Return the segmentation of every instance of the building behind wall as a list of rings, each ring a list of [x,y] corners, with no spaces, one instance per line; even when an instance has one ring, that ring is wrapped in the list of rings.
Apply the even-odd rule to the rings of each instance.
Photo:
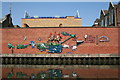
[[[118,4],[114,4],[111,2],[110,1],[108,10],[101,10],[100,16],[99,20],[98,17],[95,21],[93,26],[96,27],[101,27],[99,26],[103,27],[116,26],[116,27],[120,26],[120,1]]]
[[[82,26],[82,21],[81,23],[82,19],[77,17],[71,16],[67,16],[65,17],[35,17],[37,18],[33,17],[27,18],[22,18],[22,27],[26,27],[26,24],[28,28],[28,26],[31,27],[75,27]]]
[[[0,20],[0,27],[3,28],[10,27],[14,27],[13,22],[12,24],[12,19],[11,14],[6,14],[8,15],[4,15],[6,16]]]
[[[15,25],[13,24],[11,14],[6,14],[4,18],[0,19],[0,28],[20,28],[20,26],[19,25]]]

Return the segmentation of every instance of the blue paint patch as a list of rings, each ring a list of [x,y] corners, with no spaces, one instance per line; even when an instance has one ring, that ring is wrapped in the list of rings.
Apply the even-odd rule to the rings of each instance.
[[[62,51],[62,45],[49,45],[48,51],[49,50],[48,52],[51,53],[61,53]]]

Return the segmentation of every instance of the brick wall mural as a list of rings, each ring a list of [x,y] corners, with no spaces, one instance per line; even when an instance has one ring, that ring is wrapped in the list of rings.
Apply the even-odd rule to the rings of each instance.
[[[118,50],[117,48],[118,48],[118,28],[22,28],[14,29],[16,28],[11,29],[10,28],[6,29],[0,29],[4,32],[3,33],[2,39],[3,39],[2,43],[3,51],[2,53],[20,53],[25,54],[23,53],[38,54],[56,53],[64,54],[69,53],[76,54],[91,53],[89,54],[106,53],[113,53],[117,54]],[[109,34],[112,33],[114,34]]]

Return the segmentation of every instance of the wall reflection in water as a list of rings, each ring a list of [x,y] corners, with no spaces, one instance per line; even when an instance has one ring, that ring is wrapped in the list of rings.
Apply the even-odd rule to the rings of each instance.
[[[77,78],[75,77],[84,78],[118,78],[118,71],[120,68],[118,65],[2,65],[2,78],[35,78],[39,79],[44,78]]]

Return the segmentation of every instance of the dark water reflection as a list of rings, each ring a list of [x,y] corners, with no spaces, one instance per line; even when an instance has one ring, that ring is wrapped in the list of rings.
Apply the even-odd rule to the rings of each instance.
[[[53,77],[57,77],[72,78],[76,77],[85,78],[118,78],[119,75],[117,74],[119,74],[120,66],[116,65],[2,65],[2,78],[26,78],[33,77],[38,78]]]

